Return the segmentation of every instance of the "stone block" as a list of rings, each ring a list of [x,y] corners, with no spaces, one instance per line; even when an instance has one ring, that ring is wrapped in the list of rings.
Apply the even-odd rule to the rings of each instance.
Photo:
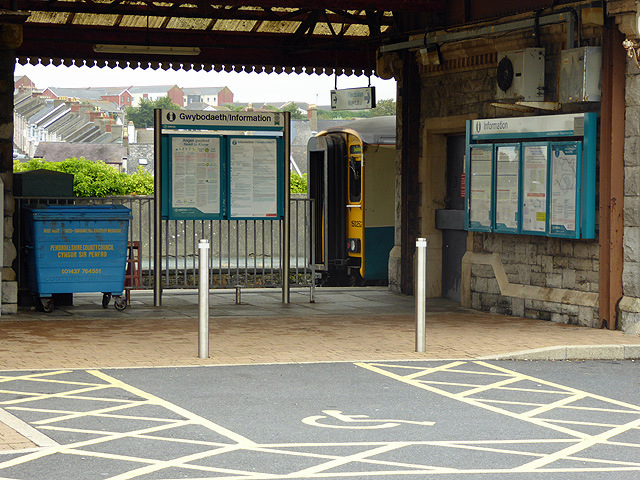
[[[12,267],[2,267],[2,277],[1,277],[3,281],[15,281],[16,279],[16,274]]]
[[[625,110],[625,137],[635,137],[640,136],[640,106],[627,106]]]
[[[546,274],[538,272],[532,272],[530,276],[531,281],[531,285],[536,286],[544,287],[547,286],[546,281]]]
[[[565,256],[556,256],[553,258],[554,266],[555,268],[560,269],[568,268],[571,257]]]
[[[489,278],[494,277],[493,268],[493,267],[489,265],[475,264],[473,265],[472,266],[472,275],[478,276],[480,277]]]
[[[550,288],[560,288],[562,287],[563,275],[561,274],[557,274],[551,273],[546,275],[546,286]]]
[[[2,289],[1,298],[2,304],[17,304],[18,296],[18,285],[16,281],[2,281],[0,288]]]
[[[490,278],[492,279],[487,279],[487,293],[494,294],[500,294],[500,289],[497,280],[494,278]]]
[[[591,307],[583,306],[578,306],[578,325],[588,327],[595,327],[597,324],[597,317],[598,313],[597,309]]]
[[[640,166],[640,137],[634,137],[626,137],[624,141],[624,166],[628,166],[631,167],[636,166]]]
[[[562,309],[563,305],[559,303],[555,302],[541,302],[540,310],[543,310],[552,313],[562,313]]]
[[[567,267],[572,269],[584,271],[593,271],[594,267],[594,261],[589,259],[579,258],[574,258],[569,260]]]
[[[481,295],[482,294],[474,292],[472,293],[471,304],[471,308],[477,310],[481,310],[482,308]]]
[[[471,283],[471,289],[473,292],[488,293],[488,281],[490,280],[484,277],[472,276]]]
[[[624,227],[623,244],[623,260],[626,262],[640,261],[640,227]]]
[[[623,209],[624,225],[626,227],[636,227],[640,226],[640,197],[636,196],[628,196],[624,198],[624,211]]]
[[[640,194],[640,167],[636,166],[626,167],[624,169],[625,180],[624,178],[624,196],[636,196]]]
[[[560,313],[555,313],[551,312],[550,319],[552,322],[560,324],[566,324],[568,323],[567,319],[565,315]]]
[[[3,243],[3,257],[2,262],[3,260],[2,266],[8,266],[12,265],[17,255],[17,251],[15,246],[13,242],[9,239],[5,239]]]
[[[564,241],[561,245],[561,254],[569,257],[573,256],[574,252],[574,247],[573,243],[566,241]]]
[[[566,269],[562,271],[562,288],[574,290],[576,286],[576,271],[574,270]]]
[[[623,292],[625,296],[634,297],[640,297],[640,263],[636,262],[624,262],[623,267],[622,283],[623,285]]]
[[[599,247],[597,242],[579,242],[574,245],[573,253],[573,257],[581,258],[586,259],[597,259],[599,255]]]
[[[512,298],[511,301],[512,315],[519,317],[523,317],[525,314],[525,303],[524,299],[518,298]]]

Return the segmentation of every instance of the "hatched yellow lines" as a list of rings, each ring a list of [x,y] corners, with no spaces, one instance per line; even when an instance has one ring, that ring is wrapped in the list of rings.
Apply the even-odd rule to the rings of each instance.
[[[411,373],[404,375],[398,365],[390,364],[358,363],[359,366],[421,389],[465,403],[574,437],[558,442],[564,446],[551,454],[533,454],[536,458],[510,470],[515,473],[549,472],[614,471],[640,470],[640,462],[626,461],[606,458],[594,451],[592,447],[605,445],[637,449],[634,458],[640,458],[640,443],[612,441],[617,436],[627,432],[640,430],[640,406],[593,394],[523,374],[481,361],[468,363],[476,368],[460,368],[461,361],[442,365],[438,368],[423,369],[415,366],[404,366]],[[508,393],[537,392],[542,394],[562,397],[546,403],[536,403],[505,399]],[[453,448],[474,449],[522,455],[523,452],[474,446],[469,442],[460,441],[449,444]],[[596,421],[592,417],[598,414],[615,414],[629,419],[619,423]],[[579,467],[553,467],[554,462],[575,461],[598,465]],[[567,411],[582,414],[582,419],[557,419],[550,414],[561,415]],[[428,377],[435,372],[449,374],[451,381],[444,380],[440,377],[432,382]],[[581,427],[593,427],[605,430],[597,434],[589,434],[577,429]],[[582,401],[608,404],[612,407],[574,405]],[[506,409],[507,406],[526,407],[524,412],[516,413]],[[446,390],[447,387],[461,387],[465,389],[456,393]],[[521,382],[525,384],[536,383],[536,388],[516,386]],[[595,457],[575,455],[589,450]],[[477,378],[481,385],[468,381],[469,377]],[[528,443],[550,443],[545,440],[532,440]],[[492,393],[503,399],[491,398]],[[544,414],[551,418],[540,418]],[[515,443],[509,439],[508,444]],[[485,445],[491,442],[481,442]],[[464,377],[462,382],[459,377]]]

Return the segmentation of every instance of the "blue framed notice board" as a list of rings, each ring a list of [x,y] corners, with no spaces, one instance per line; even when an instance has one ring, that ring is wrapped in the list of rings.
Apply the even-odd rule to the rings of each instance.
[[[552,237],[593,239],[595,235],[596,128],[597,113],[576,114],[479,120],[468,121],[465,168],[468,187],[465,191],[465,228],[470,231],[539,235]]]
[[[284,215],[285,152],[280,113],[163,111],[162,156],[162,191],[167,193],[162,196],[162,219],[175,219],[219,220],[224,219],[282,219]],[[249,130],[249,135],[237,133]],[[234,130],[226,135],[225,130]]]

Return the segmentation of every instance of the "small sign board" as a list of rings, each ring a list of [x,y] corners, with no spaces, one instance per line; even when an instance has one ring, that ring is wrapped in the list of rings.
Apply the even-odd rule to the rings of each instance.
[[[363,87],[365,88],[336,89],[331,91],[331,110],[353,110],[370,109],[375,108],[376,104],[375,97],[375,87]]]

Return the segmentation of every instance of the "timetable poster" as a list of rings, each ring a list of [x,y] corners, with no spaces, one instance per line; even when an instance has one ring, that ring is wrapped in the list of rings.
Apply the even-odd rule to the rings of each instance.
[[[172,181],[171,196],[172,200],[171,205],[174,212],[183,213],[199,211],[205,214],[219,215],[221,210],[221,170],[220,137],[173,137],[172,142],[172,164],[171,171]]]
[[[523,144],[523,184],[522,207],[522,230],[535,233],[546,233],[546,229],[547,179],[548,151],[548,144],[532,144],[534,145]]]
[[[230,139],[229,149],[230,153],[230,217],[241,218],[245,217],[252,218],[260,217],[273,218],[278,217],[278,195],[277,140],[273,138],[234,138]]]
[[[496,147],[496,164],[495,223],[497,228],[513,230],[517,230],[518,224],[518,211],[520,159],[520,149],[519,145],[505,145]]]
[[[550,215],[550,232],[562,235],[575,234],[576,228],[576,211],[578,187],[577,182],[579,173],[578,168],[578,154],[580,150],[579,142],[560,144],[551,144],[551,168]]]
[[[470,160],[470,175],[469,208],[469,219],[471,228],[485,228],[489,229],[491,226],[491,219],[490,215],[491,209],[492,167],[493,147],[490,145],[479,147],[471,147]]]

